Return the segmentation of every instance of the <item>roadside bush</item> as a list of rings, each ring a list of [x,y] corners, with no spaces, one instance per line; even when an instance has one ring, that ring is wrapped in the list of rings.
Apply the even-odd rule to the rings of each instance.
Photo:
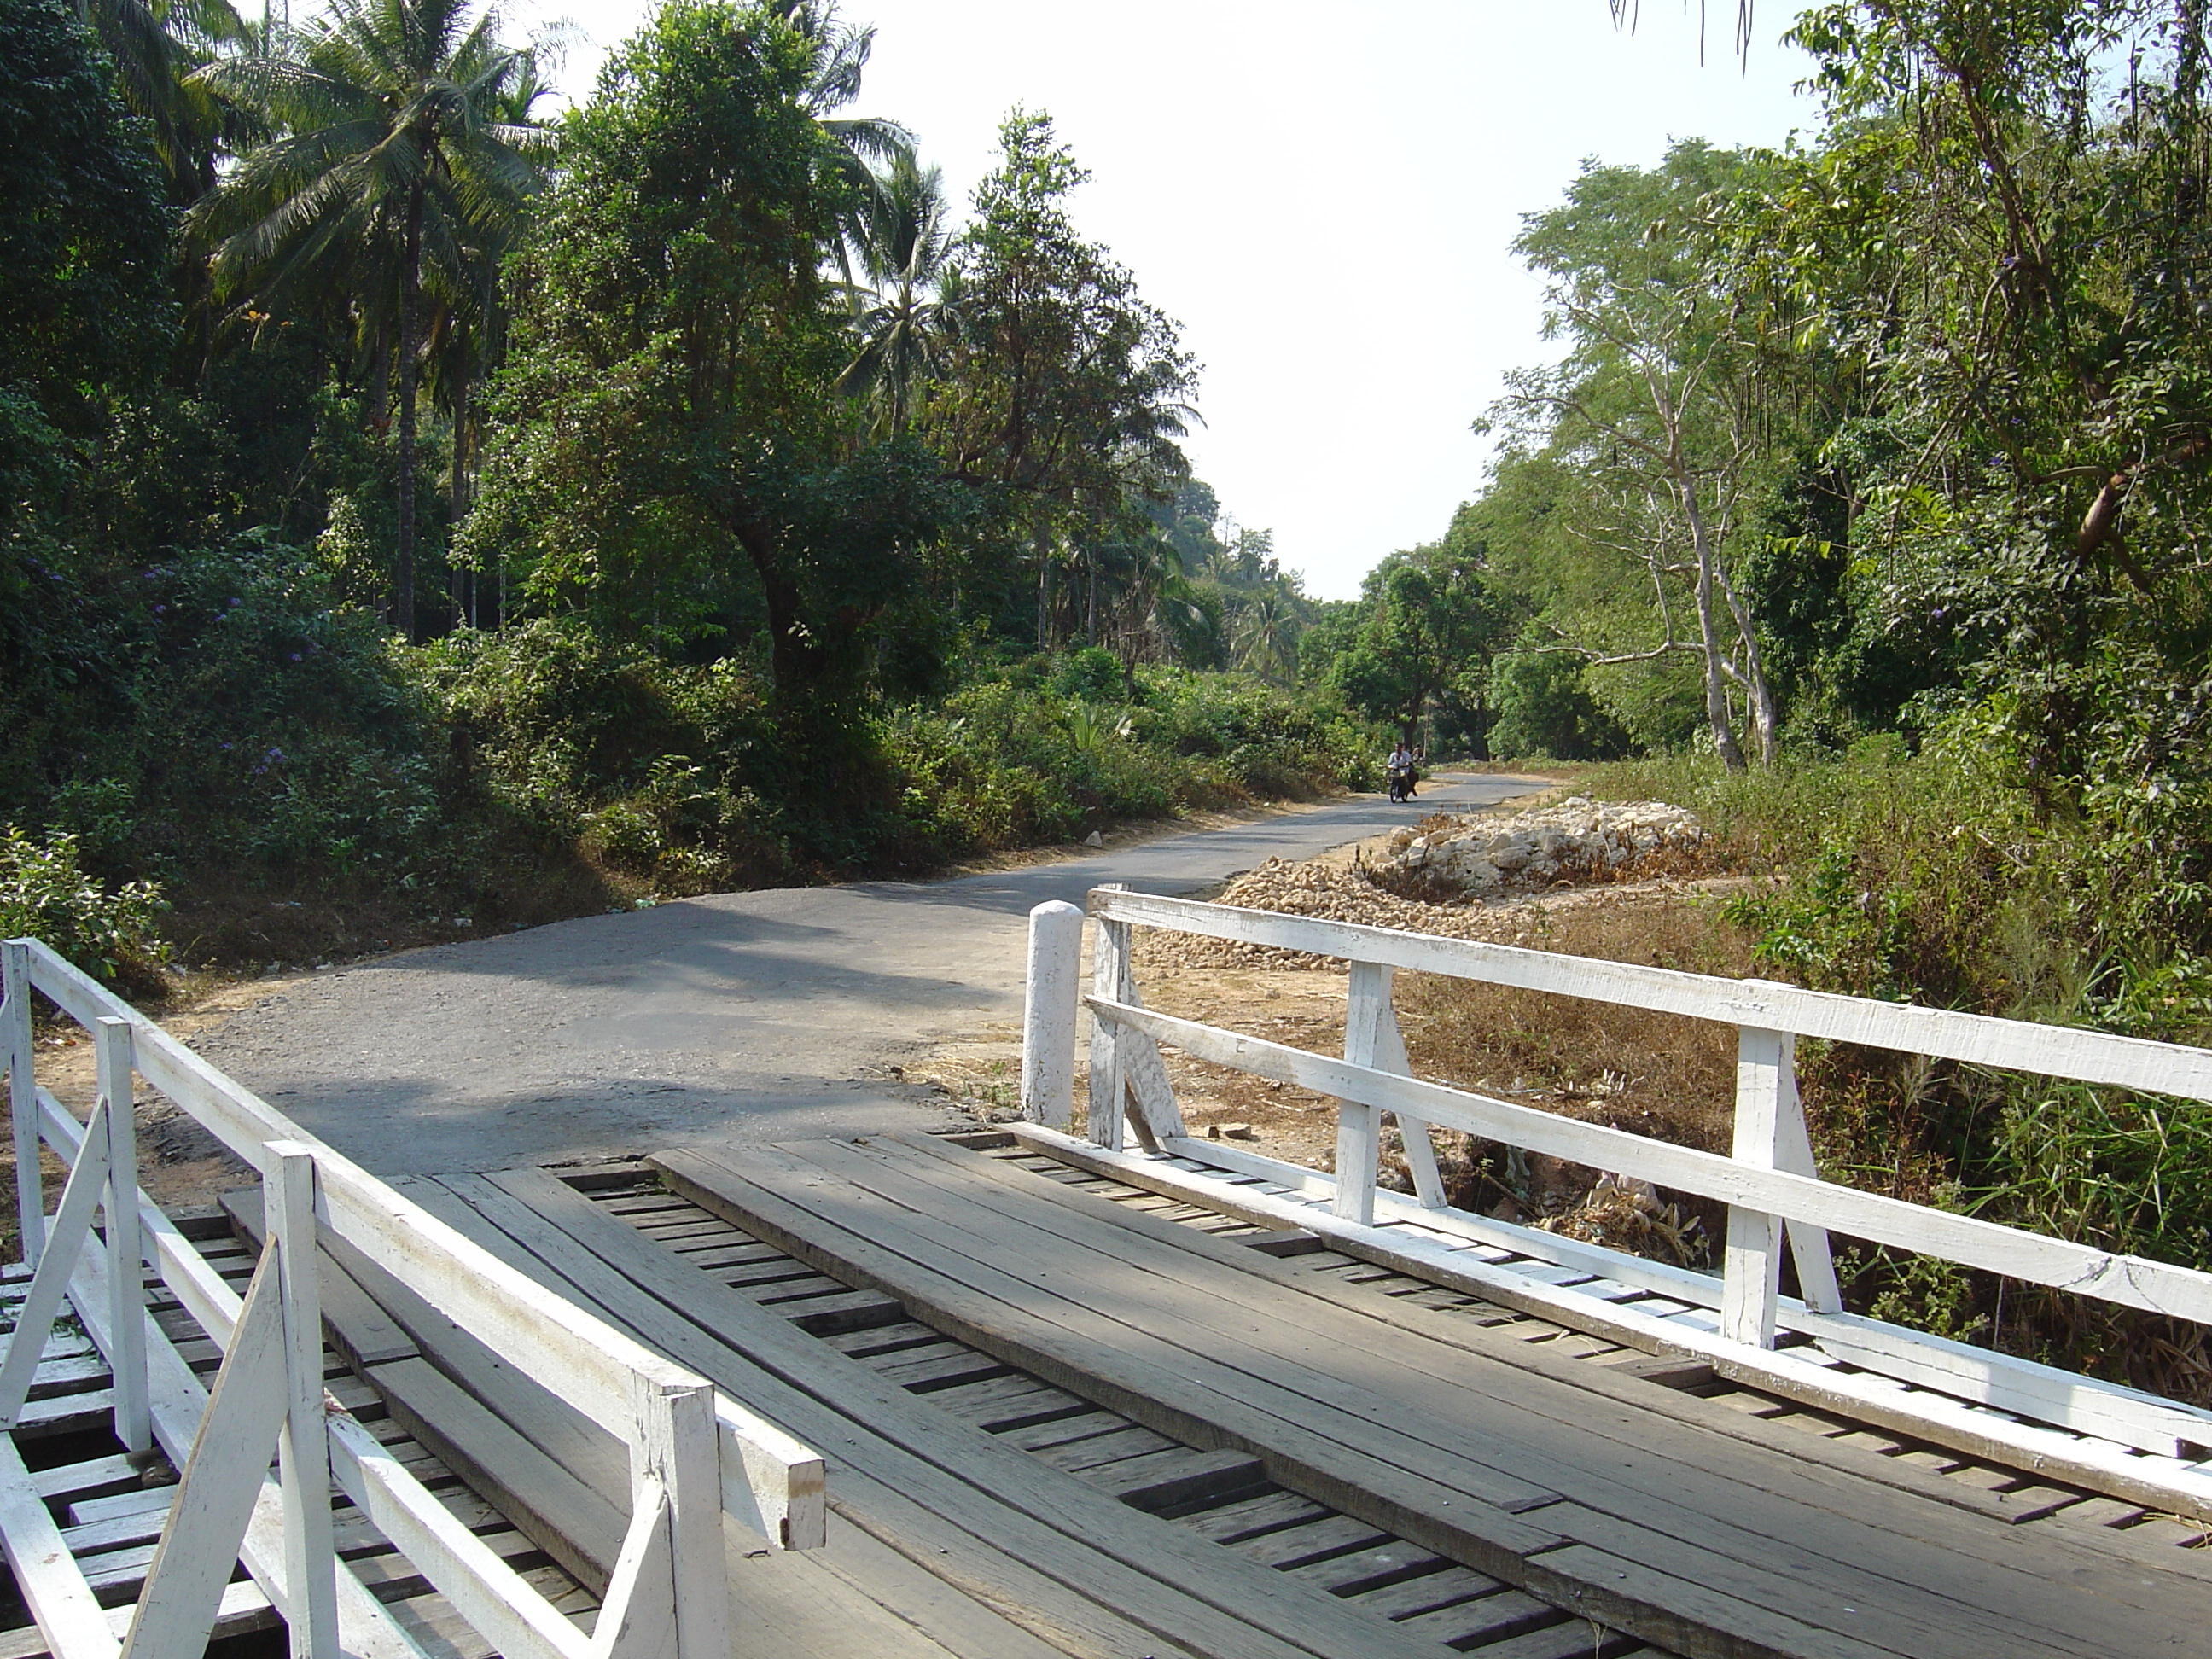
[[[1729,918],[1754,930],[1758,971],[1818,988],[2200,1044],[2212,1038],[2212,966],[2197,936],[2190,870],[2207,843],[2203,793],[2169,773],[2063,793],[2039,786],[2001,707],[1986,703],[1936,725],[1917,754],[1894,737],[1865,738],[1843,754],[1730,777],[1709,761],[1678,757],[1597,769],[1582,787],[1613,799],[1666,798],[1695,808],[1740,868],[1772,879],[1729,905]],[[1804,1095],[1822,1167],[1835,1179],[2109,1249],[2212,1269],[2212,1106],[1877,1052],[1807,1043],[1800,1057]],[[1853,1304],[1890,1318],[2191,1398],[2212,1401],[2212,1352],[2194,1326],[1864,1247],[1847,1258]]]
[[[211,866],[284,871],[343,871],[380,866],[398,877],[412,871],[428,847],[439,812],[422,709],[405,664],[374,617],[336,605],[325,574],[308,554],[258,532],[114,575],[76,617],[57,675],[28,725],[40,744],[15,776],[10,810],[21,818],[73,833],[81,855],[106,876],[166,878]]]
[[[37,839],[11,824],[0,833],[0,938],[34,937],[87,972],[134,995],[156,986],[166,952],[154,934],[157,920],[165,907],[160,887],[150,882],[106,884],[82,872],[75,836],[61,831]]]

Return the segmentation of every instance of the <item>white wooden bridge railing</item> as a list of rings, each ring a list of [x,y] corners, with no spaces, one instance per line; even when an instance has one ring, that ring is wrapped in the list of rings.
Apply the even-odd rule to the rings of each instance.
[[[120,1632],[71,1559],[8,1433],[0,1433],[0,1543],[56,1659],[198,1659],[239,1562],[285,1620],[295,1659],[421,1659],[422,1650],[334,1553],[330,1509],[331,1480],[474,1629],[508,1659],[728,1659],[732,1626],[722,1526],[724,1512],[780,1548],[818,1548],[824,1534],[823,1467],[818,1455],[745,1407],[532,1281],[310,1136],[35,940],[1,945],[0,1060],[8,1071],[25,1262],[33,1267],[0,1367],[0,1429],[14,1426],[64,1297],[110,1365],[117,1437],[137,1452],[158,1447],[183,1474],[140,1598]],[[341,1239],[630,1448],[632,1517],[592,1634],[587,1637],[427,1490],[323,1389],[323,1338],[314,1264],[321,1239]],[[239,1296],[138,1189],[131,1103],[141,1077],[261,1172],[269,1238],[244,1296]],[[98,1097],[82,1125],[36,1081],[30,1005],[33,989],[94,1035]],[[146,1310],[143,1264],[149,1264],[224,1354],[210,1393]],[[39,1165],[42,1141],[70,1167],[58,1208],[46,1215]]]
[[[2009,1434],[2046,1467],[2066,1467],[2212,1515],[2212,1414],[2142,1393],[1841,1311],[1828,1231],[2191,1321],[2212,1324],[2212,1273],[2109,1251],[1852,1188],[1819,1178],[1797,1093],[1793,1053],[1800,1036],[2212,1101],[2212,1050],[1808,991],[1771,981],[1722,978],[1102,888],[1089,896],[1095,929],[1091,993],[1078,998],[1083,913],[1067,903],[1033,910],[1021,1100],[1024,1117],[1062,1135],[1071,1127],[1078,1012],[1090,1010],[1088,1139],[1115,1155],[1132,1133],[1148,1153],[1169,1153],[1322,1199],[1340,1231],[1405,1224],[1582,1269],[1613,1285],[1716,1314],[1689,1330],[1624,1310],[1605,1316],[1614,1335],[1716,1360],[1728,1375],[1801,1384],[1800,1397],[1875,1404],[1893,1426],[1965,1407],[1971,1431],[2002,1449],[2011,1416],[2118,1443],[2100,1449],[2023,1425]],[[1738,1030],[1738,1082],[1732,1154],[1723,1157],[1410,1077],[1392,1003],[1392,975],[1399,968],[1724,1023]],[[1437,1126],[1727,1204],[1729,1216],[1722,1273],[1713,1277],[1449,1208],[1440,1181],[1430,1128]],[[1341,1059],[1146,1010],[1132,970],[1131,928],[1140,926],[1337,958],[1349,964],[1346,1035]],[[1334,1174],[1318,1173],[1188,1133],[1158,1049],[1164,1042],[1196,1058],[1334,1097],[1340,1104]],[[1776,1348],[1781,1334],[1816,1344],[1819,1356],[1929,1389],[1914,1418],[1869,1378],[1857,1390]],[[1415,1195],[1376,1190],[1382,1112],[1395,1116]],[[1794,1256],[1800,1295],[1779,1294],[1784,1246]],[[2153,1462],[2173,1478],[2138,1479]]]

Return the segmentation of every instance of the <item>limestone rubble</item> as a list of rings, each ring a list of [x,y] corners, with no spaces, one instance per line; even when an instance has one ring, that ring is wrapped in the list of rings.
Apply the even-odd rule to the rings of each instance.
[[[1420,835],[1407,830],[1391,839],[1388,856],[1375,871],[1385,885],[1400,886],[1394,876],[1430,889],[1450,888],[1469,896],[1542,887],[1559,880],[1582,880],[1644,862],[1662,853],[1695,848],[1706,835],[1689,810],[1663,802],[1594,802],[1578,795],[1555,805],[1514,814],[1459,817]]]

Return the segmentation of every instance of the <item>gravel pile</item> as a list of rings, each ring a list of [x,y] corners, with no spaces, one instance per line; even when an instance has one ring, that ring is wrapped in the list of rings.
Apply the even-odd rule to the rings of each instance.
[[[1542,889],[1558,883],[1618,878],[1624,872],[1668,854],[1689,853],[1705,841],[1706,835],[1690,811],[1662,802],[1597,803],[1576,796],[1559,805],[1506,816],[1486,815],[1455,818],[1419,833],[1402,831],[1389,842],[1389,855],[1376,868],[1376,879],[1398,892],[1417,891],[1434,900]]]
[[[1481,910],[1435,904],[1403,897],[1377,885],[1366,869],[1273,860],[1233,879],[1214,902],[1226,905],[1466,939],[1490,939],[1497,928]],[[1249,944],[1139,930],[1138,952],[1150,964],[1176,967],[1314,967],[1335,965],[1335,959]]]
[[[1512,939],[1527,902],[1562,886],[1612,883],[1667,864],[1670,855],[1692,851],[1706,836],[1690,811],[1662,802],[1595,803],[1577,796],[1555,806],[1514,814],[1432,818],[1393,836],[1376,863],[1291,862],[1275,859],[1233,879],[1214,901],[1225,905],[1469,939]],[[1264,946],[1139,929],[1136,946],[1140,961],[1166,968],[1309,968],[1334,965],[1334,959]]]

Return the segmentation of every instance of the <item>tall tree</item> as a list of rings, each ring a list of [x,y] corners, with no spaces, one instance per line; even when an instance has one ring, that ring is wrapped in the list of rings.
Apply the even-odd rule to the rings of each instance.
[[[1549,277],[1547,331],[1567,337],[1571,350],[1559,365],[1516,374],[1501,411],[1527,438],[1568,454],[1603,496],[1593,525],[1648,569],[1662,637],[1655,643],[1612,650],[1566,644],[1597,661],[1619,662],[1684,651],[1694,653],[1703,673],[1707,732],[1731,771],[1746,765],[1731,707],[1730,687],[1741,687],[1759,758],[1771,761],[1778,745],[1779,715],[1750,599],[1734,567],[1766,432],[1756,397],[1759,359],[1736,326],[1744,307],[1717,263],[1706,224],[1721,197],[1738,186],[1741,160],[1688,142],[1673,149],[1658,171],[1589,166],[1559,208],[1532,217],[1514,247]],[[1667,590],[1682,581],[1695,638],[1677,639]]]
[[[146,127],[125,114],[82,28],[51,0],[0,0],[0,52],[9,70],[0,80],[0,546],[11,570],[18,550],[12,520],[27,504],[54,507],[105,428],[113,394],[143,381],[173,322],[163,287],[171,216],[163,210]]]
[[[1416,743],[1424,720],[1454,695],[1479,704],[1492,655],[1510,635],[1511,607],[1491,589],[1476,562],[1458,550],[1439,547],[1390,556],[1363,582],[1363,616],[1357,636],[1329,671],[1341,695],[1356,708],[1395,726],[1407,743]]]
[[[940,169],[921,167],[910,155],[901,155],[870,187],[848,234],[872,292],[856,295],[853,331],[859,350],[838,378],[838,389],[849,397],[873,398],[879,411],[879,430],[890,437],[905,434],[915,394],[923,379],[940,371],[957,319],[957,304],[944,296],[952,247]]]
[[[844,402],[833,387],[848,354],[847,312],[822,279],[846,204],[844,173],[824,160],[838,143],[814,114],[815,43],[772,6],[677,0],[616,55],[594,98],[568,123],[563,174],[514,270],[518,300],[514,345],[495,394],[501,425],[465,538],[472,557],[514,561],[538,605],[585,610],[608,628],[666,647],[742,652],[763,641],[779,702],[795,714],[833,705],[865,688],[872,642],[913,594],[935,521],[956,494],[919,446],[894,442],[851,453]]]
[[[1076,230],[1066,199],[1087,177],[1043,113],[1016,109],[1000,127],[1000,161],[976,189],[975,218],[955,264],[963,319],[944,395],[933,401],[924,431],[958,477],[1000,494],[1026,522],[1037,566],[1039,646],[1051,643],[1053,570],[1064,551],[1107,540],[1115,522],[1142,513],[1141,498],[1165,499],[1188,470],[1176,441],[1184,432],[1197,371],[1172,320],[1139,297],[1132,274]]]
[[[422,368],[425,283],[458,299],[470,293],[485,248],[507,238],[538,185],[551,135],[531,121],[512,119],[514,90],[534,75],[530,52],[498,43],[493,12],[471,16],[468,0],[335,0],[331,12],[303,30],[297,57],[240,57],[210,64],[195,79],[252,113],[278,135],[247,155],[203,210],[204,228],[218,240],[213,267],[220,295],[273,306],[297,285],[363,284],[350,295],[360,311],[375,313],[387,300],[397,312],[393,356],[398,441],[397,513],[391,618],[403,635],[416,636],[417,386]]]

